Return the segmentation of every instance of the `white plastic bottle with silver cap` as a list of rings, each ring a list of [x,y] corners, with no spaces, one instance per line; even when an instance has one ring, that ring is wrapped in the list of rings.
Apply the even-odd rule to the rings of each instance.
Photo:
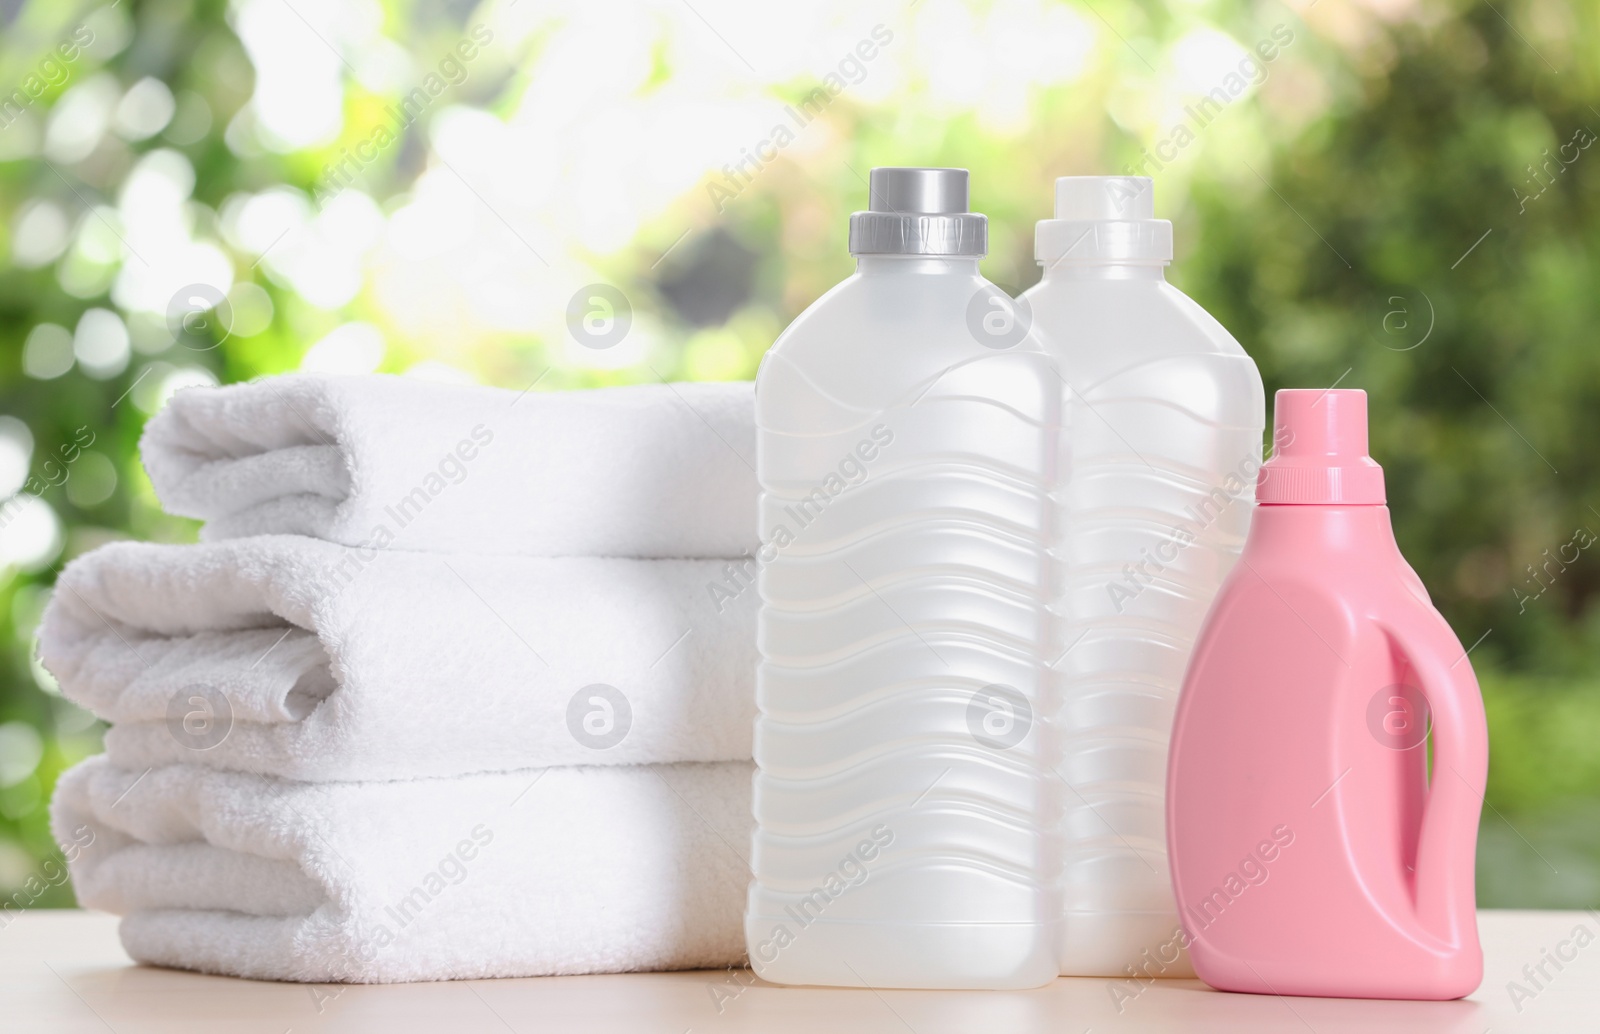
[[[1191,975],[1171,890],[1165,847],[1164,786],[1169,735],[1179,689],[1202,619],[1244,544],[1262,450],[1264,395],[1258,369],[1237,341],[1195,302],[1165,281],[1164,267],[1172,260],[1172,224],[1154,217],[1152,180],[1142,177],[1066,177],[1055,181],[1055,218],[1038,223],[1035,246],[1043,277],[1022,299],[1065,376],[1073,436],[1058,550],[1066,566],[1065,654],[1055,665],[1063,680],[1058,771],[1070,788],[1064,815],[1062,974],[1142,978]]]
[[[1049,670],[1059,639],[1049,606],[1059,591],[1049,558],[1060,435],[1060,375],[1001,292],[978,274],[988,239],[985,217],[968,212],[965,169],[873,169],[870,210],[852,216],[849,241],[859,269],[800,315],[767,353],[757,379],[758,473],[761,484],[760,619],[754,839],[746,927],[749,961],[761,977],[778,983],[874,987],[1011,988],[1042,985],[1058,973],[1060,781],[1050,772],[1055,695]]]

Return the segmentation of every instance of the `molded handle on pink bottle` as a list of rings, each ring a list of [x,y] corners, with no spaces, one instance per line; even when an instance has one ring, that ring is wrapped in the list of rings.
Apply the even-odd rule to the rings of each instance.
[[[1469,941],[1461,921],[1475,924],[1475,886],[1474,855],[1475,833],[1482,807],[1488,760],[1487,728],[1480,693],[1471,665],[1464,652],[1448,663],[1440,653],[1441,637],[1437,628],[1429,627],[1437,618],[1420,610],[1405,611],[1396,622],[1379,620],[1378,625],[1396,641],[1418,675],[1421,690],[1432,717],[1433,774],[1419,832],[1416,861],[1417,912],[1420,925],[1450,947],[1458,948]],[[1461,650],[1453,635],[1448,637],[1449,645]]]

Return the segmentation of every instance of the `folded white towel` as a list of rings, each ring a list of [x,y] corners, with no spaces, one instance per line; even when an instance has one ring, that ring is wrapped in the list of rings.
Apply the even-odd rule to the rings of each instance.
[[[115,724],[105,742],[114,762],[134,769],[181,762],[309,780],[399,779],[553,765],[749,760],[754,713],[755,589],[714,601],[708,583],[724,584],[726,561],[502,557],[353,549],[299,536],[265,536],[195,546],[114,542],[77,559],[62,573],[40,628],[40,655],[67,697]]]
[[[320,982],[382,982],[728,966],[743,954],[741,912],[748,875],[751,769],[749,763],[538,770],[407,782],[304,784],[184,765],[128,772],[97,756],[62,775],[52,806],[53,830],[75,857],[68,863],[80,903],[122,915],[123,946],[138,961],[252,978]]]
[[[144,462],[163,507],[175,514],[206,520],[201,537],[211,540],[272,533],[305,534],[349,545],[549,556],[732,557],[757,548],[753,391],[750,383],[680,383],[566,392],[526,392],[373,375],[271,377],[247,384],[181,391],[148,425],[141,445]]]

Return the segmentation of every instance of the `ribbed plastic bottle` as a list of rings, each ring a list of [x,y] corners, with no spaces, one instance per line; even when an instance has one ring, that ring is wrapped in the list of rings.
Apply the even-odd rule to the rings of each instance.
[[[753,869],[745,926],[750,963],[764,979],[787,984],[937,988],[1017,988],[1043,985],[1057,974],[1060,781],[1050,772],[1053,642],[1051,541],[1059,447],[1061,380],[1006,298],[977,271],[988,240],[985,217],[968,212],[965,170],[879,168],[870,173],[871,210],[851,216],[850,246],[859,268],[799,316],[767,353],[757,378],[761,598]]]
[[[1397,548],[1386,504],[1383,470],[1369,458],[1365,391],[1279,390],[1275,403],[1275,452],[1260,472],[1256,512],[1242,559],[1209,615],[1183,690],[1173,738],[1168,811],[1174,882],[1196,972],[1215,988],[1264,994],[1431,999],[1459,998],[1478,988],[1483,967],[1474,906],[1475,845],[1489,757],[1484,709],[1468,655]]]
[[[1165,281],[1164,269],[1173,257],[1171,222],[1154,218],[1152,183],[1144,177],[1064,177],[1055,183],[1055,218],[1038,223],[1035,248],[1043,279],[1022,298],[1065,376],[1071,438],[1070,469],[1057,546],[1066,568],[1064,655],[1055,664],[1063,679],[1059,773],[1069,788],[1064,805],[1062,974],[1126,977],[1188,976],[1166,862],[1163,801],[1168,738],[1182,678],[1204,615],[1244,544],[1261,455],[1265,397],[1257,368],[1235,339],[1197,304]]]

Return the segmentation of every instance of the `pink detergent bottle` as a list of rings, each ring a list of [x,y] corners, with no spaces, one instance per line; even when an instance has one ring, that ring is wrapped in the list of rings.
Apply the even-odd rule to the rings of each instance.
[[[1426,999],[1456,999],[1475,990],[1483,976],[1474,898],[1475,843],[1487,767],[1487,733],[1481,696],[1465,651],[1396,547],[1380,467],[1367,456],[1366,394],[1359,390],[1283,390],[1275,400],[1275,455],[1260,469],[1256,508],[1242,555],[1207,616],[1180,695],[1168,764],[1167,831],[1177,905],[1197,976],[1220,990],[1289,995]]]

